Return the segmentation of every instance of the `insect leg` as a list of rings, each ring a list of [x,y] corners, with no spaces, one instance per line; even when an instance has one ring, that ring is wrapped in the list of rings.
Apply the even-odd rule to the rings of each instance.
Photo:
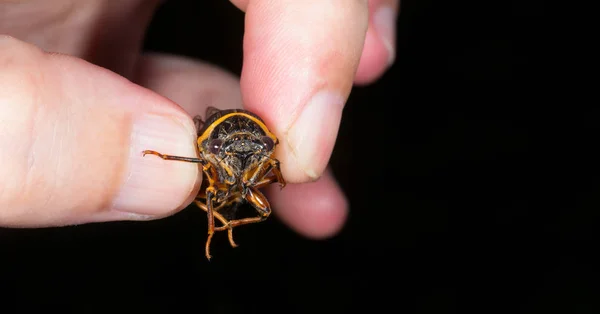
[[[286,182],[285,179],[284,179],[280,169],[280,163],[279,161],[275,159],[271,159],[270,162],[273,168],[272,171],[275,175],[277,179],[277,182],[281,183],[280,184],[280,188],[282,189],[286,186]]]
[[[224,203],[213,209],[213,215],[224,225],[219,227],[215,227],[214,231],[221,231],[228,230],[228,236],[230,244],[233,247],[237,247],[237,244],[234,242],[233,237],[232,230],[233,229],[228,226],[229,222],[226,218],[219,213],[218,210],[223,207],[227,203]],[[206,204],[199,200],[194,201],[198,207],[205,211],[208,211]]]
[[[143,152],[143,156],[148,155],[148,154],[155,155],[165,160],[172,160],[188,162],[199,163],[204,164],[205,162],[204,160],[199,158],[185,157],[169,155],[162,154],[158,152],[151,150],[144,150]]]
[[[276,175],[272,174],[255,183],[254,188],[259,189],[268,185],[272,183],[277,181],[277,179]]]
[[[210,245],[214,232],[214,228],[213,203],[216,192],[212,185],[206,189],[206,201],[208,221],[208,236],[205,247],[205,254],[208,260],[212,259],[211,258],[210,251]]]
[[[246,198],[255,209],[259,212],[260,216],[258,217],[247,218],[235,220],[230,220],[228,226],[231,228],[246,224],[257,223],[263,221],[267,219],[271,213],[271,209],[269,204],[265,196],[259,191],[253,187],[249,187],[247,191]]]
[[[274,159],[270,159],[268,164],[263,164],[262,169],[258,169],[253,176],[249,181],[254,182],[259,175],[265,176],[260,180],[251,185],[258,189],[259,189],[270,184],[274,182],[279,182],[282,189],[286,184],[286,183],[281,173],[280,168],[279,161]]]

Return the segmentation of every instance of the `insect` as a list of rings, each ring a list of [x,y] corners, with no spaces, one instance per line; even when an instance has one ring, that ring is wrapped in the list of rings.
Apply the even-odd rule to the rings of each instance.
[[[242,225],[261,222],[268,218],[271,213],[271,207],[266,197],[258,190],[272,183],[279,183],[282,190],[286,183],[281,173],[279,160],[271,157],[276,146],[279,142],[277,138],[267,127],[262,119],[249,111],[238,109],[220,110],[210,106],[206,112],[206,118],[204,122],[199,115],[194,118],[197,130],[197,137],[198,158],[167,155],[151,150],[142,151],[144,156],[148,154],[156,155],[165,160],[172,160],[202,164],[203,182],[195,201],[196,205],[207,213],[208,221],[208,236],[205,246],[206,259],[211,260],[210,249],[210,244],[215,231],[227,231],[231,247],[238,247],[233,238],[233,228]],[[258,211],[258,216],[240,219],[228,219],[223,215],[223,211],[236,207],[244,202],[248,202]],[[221,222],[222,226],[215,226],[215,218]]]

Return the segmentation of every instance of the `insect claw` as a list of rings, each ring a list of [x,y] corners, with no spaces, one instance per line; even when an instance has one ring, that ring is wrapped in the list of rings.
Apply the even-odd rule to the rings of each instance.
[[[205,255],[208,261],[210,261],[212,257],[209,252],[209,247],[207,246],[205,250]]]
[[[142,155],[143,157],[150,154],[155,155],[156,155],[162,158],[161,154],[158,153],[154,151],[150,150],[144,150],[142,153]]]

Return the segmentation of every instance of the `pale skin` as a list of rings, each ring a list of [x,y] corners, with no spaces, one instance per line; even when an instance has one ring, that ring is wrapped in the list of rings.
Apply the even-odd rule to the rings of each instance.
[[[336,0],[326,1],[264,0],[230,1],[245,13],[244,64],[240,78],[201,61],[167,55],[138,53],[144,33],[160,1],[148,0],[124,0],[119,2],[104,0],[0,0],[0,36],[0,51],[0,164],[0,227],[58,226],[103,221],[156,219],[171,215],[192,203],[198,191],[202,173],[195,164],[167,162],[157,158],[142,158],[140,151],[152,149],[173,155],[194,157],[195,131],[192,116],[204,114],[208,105],[220,108],[245,108],[261,116],[281,141],[276,153],[288,185],[281,191],[276,185],[266,193],[275,214],[292,229],[310,238],[323,238],[336,234],[344,223],[348,208],[347,201],[327,166],[335,142],[344,104],[353,84],[368,84],[379,78],[394,61],[393,25],[400,3],[392,0]],[[310,118],[314,131],[302,123],[303,116]],[[316,123],[312,116],[324,117]]]

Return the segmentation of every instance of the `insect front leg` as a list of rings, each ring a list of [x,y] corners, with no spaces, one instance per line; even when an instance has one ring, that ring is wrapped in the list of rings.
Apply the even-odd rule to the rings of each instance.
[[[246,194],[245,198],[258,212],[260,216],[258,217],[247,218],[234,220],[229,221],[228,227],[233,228],[242,225],[261,222],[267,219],[271,213],[270,205],[268,201],[264,195],[258,190],[254,187],[249,187]]]
[[[277,179],[276,175],[272,174],[266,177],[265,177],[261,180],[256,183],[255,183],[254,187],[257,189],[259,189],[264,187],[275,182],[277,182]]]
[[[273,172],[277,179],[277,183],[278,181],[280,185],[281,190],[282,189],[286,186],[286,182],[281,172],[280,166],[280,162],[276,159],[270,159],[270,163],[273,168],[272,167],[272,172]]]
[[[205,164],[204,160],[200,158],[186,157],[170,155],[166,155],[152,150],[144,150],[143,152],[143,156],[148,155],[148,154],[155,155],[165,160],[171,160],[188,162]]]
[[[268,163],[266,164],[254,174],[250,181],[255,183],[251,184],[257,189],[259,189],[270,184],[274,182],[280,183],[281,190],[287,184],[281,173],[279,161],[275,159],[270,159]],[[257,181],[254,180],[262,174],[263,178]]]

